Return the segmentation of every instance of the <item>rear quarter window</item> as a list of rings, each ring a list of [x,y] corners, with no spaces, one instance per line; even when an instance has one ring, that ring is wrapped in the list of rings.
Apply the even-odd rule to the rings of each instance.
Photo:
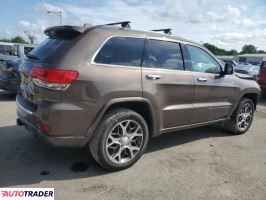
[[[108,40],[103,46],[95,57],[94,62],[100,64],[120,65],[127,66],[133,66],[137,67],[141,66],[142,59],[143,55],[144,43],[144,39],[140,38],[120,37],[113,37]]]

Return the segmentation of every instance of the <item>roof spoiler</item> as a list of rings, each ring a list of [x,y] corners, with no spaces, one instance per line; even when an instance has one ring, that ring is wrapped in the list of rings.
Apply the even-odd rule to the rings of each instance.
[[[123,22],[119,22],[104,24],[107,25],[121,25],[122,28],[131,28],[129,24],[132,22],[130,21],[121,21]]]
[[[48,36],[52,38],[53,37],[61,37],[63,38],[74,37],[81,34],[82,33],[86,30],[88,29],[88,27],[74,26],[53,26],[55,27],[50,27],[44,30],[44,33]]]
[[[155,29],[150,31],[159,32],[164,32],[164,34],[172,35],[171,31],[173,30],[169,28],[165,28],[167,29]]]

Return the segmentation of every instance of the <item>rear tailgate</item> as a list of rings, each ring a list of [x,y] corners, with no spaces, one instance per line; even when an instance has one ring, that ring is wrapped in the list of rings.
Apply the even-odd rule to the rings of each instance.
[[[44,32],[50,37],[39,45],[32,51],[28,54],[26,58],[21,62],[19,68],[21,79],[21,95],[30,102],[34,104],[38,104],[38,99],[44,94],[40,95],[38,93],[39,91],[36,86],[35,86],[31,77],[31,70],[34,68],[57,69],[57,65],[58,59],[62,58],[67,51],[72,47],[76,40],[77,36],[81,34],[85,29],[82,27],[59,26],[61,27],[53,27],[49,28]],[[52,91],[46,90],[47,95],[52,96],[56,91]],[[79,30],[78,28],[83,28],[83,29]],[[51,93],[52,95],[48,95]]]

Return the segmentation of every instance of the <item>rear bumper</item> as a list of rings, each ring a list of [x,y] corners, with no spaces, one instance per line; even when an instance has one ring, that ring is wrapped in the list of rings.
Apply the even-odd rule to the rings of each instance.
[[[81,136],[65,136],[49,135],[44,133],[38,129],[38,125],[41,121],[41,119],[36,115],[36,111],[35,111],[29,107],[31,106],[25,104],[21,99],[22,97],[18,94],[16,99],[17,111],[17,115],[20,121],[20,125],[24,125],[26,129],[43,142],[49,145],[51,145],[57,147],[65,147],[76,148],[85,146],[89,140],[85,137]]]

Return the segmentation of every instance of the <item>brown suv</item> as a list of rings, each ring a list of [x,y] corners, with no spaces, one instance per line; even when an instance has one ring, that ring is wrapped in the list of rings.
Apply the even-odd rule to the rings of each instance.
[[[148,31],[141,31],[133,30],[125,26],[121,27],[106,25],[91,27],[84,27],[62,26],[49,28],[44,32],[50,37],[33,50],[20,64],[21,84],[21,90],[16,99],[17,104],[18,124],[23,125],[40,138],[55,146],[74,147],[81,147],[88,144],[92,155],[104,168],[111,170],[119,170],[129,167],[138,160],[143,153],[148,143],[149,138],[157,136],[161,134],[220,122],[224,123],[227,129],[236,134],[241,134],[247,131],[251,125],[260,90],[258,84],[252,80],[246,80],[233,74],[232,66],[224,66],[216,57],[203,47],[193,42],[169,35]]]

